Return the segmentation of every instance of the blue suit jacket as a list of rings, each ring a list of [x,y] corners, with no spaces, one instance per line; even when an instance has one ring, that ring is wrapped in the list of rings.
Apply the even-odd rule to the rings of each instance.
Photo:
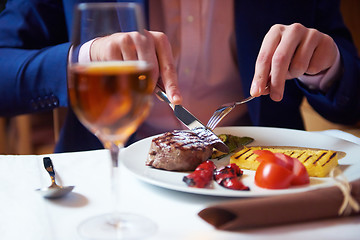
[[[300,81],[287,81],[283,102],[274,102],[266,96],[254,100],[248,104],[249,113],[254,126],[268,126],[300,129],[304,128],[299,108],[304,96],[308,99],[309,103],[323,116],[331,121],[346,124],[352,124],[359,120],[360,110],[360,62],[350,36],[342,21],[337,0],[250,0],[235,0],[235,21],[238,64],[241,77],[244,95],[248,95],[254,72],[254,67],[258,52],[263,38],[271,26],[278,23],[287,24],[298,22],[308,27],[315,28],[332,36],[339,48],[344,69],[341,80],[336,84],[325,94],[318,91],[312,91],[301,85]],[[73,7],[77,0],[9,0],[5,11],[0,14],[0,115],[9,116],[51,109],[60,106],[68,106],[66,82],[66,72]],[[100,142],[79,123],[70,110],[56,148],[56,152],[85,150],[101,148]],[[137,0],[144,5],[147,10],[147,0]]]

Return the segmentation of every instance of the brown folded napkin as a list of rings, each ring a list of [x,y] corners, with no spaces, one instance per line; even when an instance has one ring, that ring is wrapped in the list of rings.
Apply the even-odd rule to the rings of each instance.
[[[343,203],[344,195],[338,186],[331,187],[314,190],[306,192],[268,197],[242,199],[228,201],[208,207],[199,212],[198,215],[206,221],[214,226],[218,229],[225,230],[236,230],[259,227],[264,227],[292,223],[311,221],[330,218],[343,217],[344,215],[339,215],[339,210]],[[360,205],[360,179],[350,183],[352,196]],[[353,210],[347,215],[359,215],[360,213]]]

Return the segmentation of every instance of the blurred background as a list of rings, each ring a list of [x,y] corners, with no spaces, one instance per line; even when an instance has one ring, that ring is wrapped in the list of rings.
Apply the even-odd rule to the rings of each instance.
[[[52,153],[60,129],[66,112],[65,108],[60,108],[53,111],[30,114],[7,118],[0,117],[0,154],[41,154]],[[302,105],[302,111],[307,131],[317,131],[329,129],[339,129],[353,134],[360,137],[360,123],[354,126],[346,126],[334,124],[324,119],[313,110],[309,104],[305,100]],[[354,41],[360,55],[360,0],[341,0],[341,10],[346,24],[352,33]],[[0,13],[4,8],[6,0],[0,0]]]

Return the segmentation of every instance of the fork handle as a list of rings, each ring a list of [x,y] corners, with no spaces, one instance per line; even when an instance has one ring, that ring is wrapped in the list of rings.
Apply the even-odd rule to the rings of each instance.
[[[239,105],[250,101],[254,99],[255,98],[257,98],[253,96],[249,96],[249,97],[241,101],[233,103],[236,105]],[[265,88],[265,90],[269,89],[270,86],[269,83],[268,83]]]
[[[235,105],[239,105],[250,101],[254,99],[256,97],[253,96],[251,96],[239,102],[235,102]]]

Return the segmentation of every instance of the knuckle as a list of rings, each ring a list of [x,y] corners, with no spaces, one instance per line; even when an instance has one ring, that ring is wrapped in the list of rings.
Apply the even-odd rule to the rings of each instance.
[[[308,30],[308,34],[311,36],[315,36],[319,34],[319,31],[313,28],[309,28]]]
[[[161,32],[158,32],[156,36],[158,41],[159,41],[160,44],[165,43],[169,42],[168,41],[168,39],[167,35]]]
[[[257,63],[259,64],[266,65],[270,65],[271,63],[271,54],[267,52],[260,52],[258,56]]]
[[[141,42],[145,39],[147,38],[143,36],[143,35],[138,32],[131,32],[131,34],[130,32],[128,36],[131,40],[132,41],[137,42]]]
[[[311,28],[312,29],[308,29],[307,36],[308,34],[308,37],[310,40],[311,41],[317,42],[320,37],[321,36],[319,31],[315,29]]]
[[[154,37],[153,38],[158,40],[159,41],[163,41],[167,39],[167,37],[165,33],[157,31],[150,31],[149,34],[150,34]]]
[[[286,30],[287,30],[290,35],[303,35],[305,32],[305,28],[302,24],[298,23],[294,23],[290,25],[288,25]]]
[[[167,64],[164,66],[162,66],[162,70],[165,74],[169,74],[173,75],[176,74],[176,68],[174,64],[170,63],[168,64]]]
[[[280,64],[280,66],[285,64],[287,59],[286,54],[282,53],[275,53],[273,57],[272,62],[273,64],[279,66]]]
[[[290,25],[289,24],[289,28],[290,28],[294,31],[300,31],[305,29],[305,28],[302,24],[298,23],[294,23]]]
[[[306,70],[306,68],[305,63],[297,61],[296,62],[292,62],[289,69],[289,74],[290,72],[291,77],[298,77],[302,75]]]
[[[119,40],[119,43],[122,45],[131,45],[133,43],[133,39],[131,35],[129,34],[123,34]]]
[[[285,26],[281,24],[275,24],[271,26],[270,31],[283,31],[285,28]]]

